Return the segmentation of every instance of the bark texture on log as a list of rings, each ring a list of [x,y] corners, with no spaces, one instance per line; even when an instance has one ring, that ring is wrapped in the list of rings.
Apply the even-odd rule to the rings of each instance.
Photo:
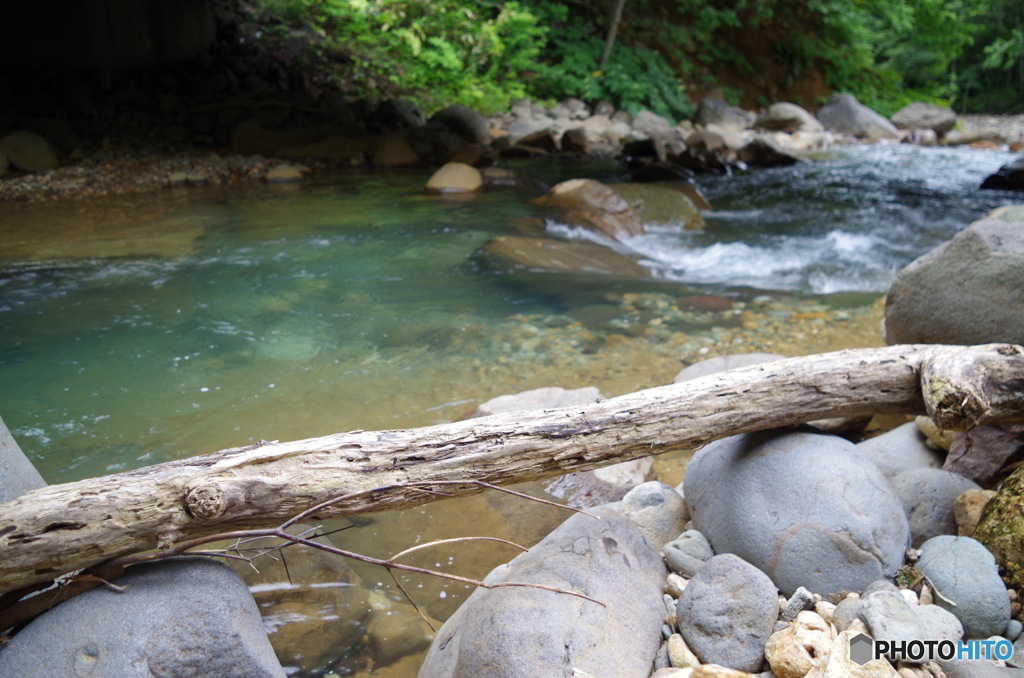
[[[946,428],[962,430],[984,423],[1024,422],[1024,347],[1001,344],[974,347],[917,345],[843,351],[765,363],[625,395],[587,406],[506,414],[416,429],[350,432],[286,443],[265,443],[157,465],[120,474],[38,489],[0,507],[0,592],[20,588],[121,556],[225,531],[276,526],[305,509],[343,494],[365,492],[318,515],[324,518],[410,507],[436,500],[440,496],[400,484],[474,479],[500,485],[544,478],[679,449],[696,447],[725,436],[827,418],[880,413],[935,414]],[[444,487],[448,494],[479,492],[480,487]]]

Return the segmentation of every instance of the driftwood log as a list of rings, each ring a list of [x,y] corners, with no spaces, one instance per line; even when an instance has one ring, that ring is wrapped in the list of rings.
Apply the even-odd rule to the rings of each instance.
[[[729,371],[678,384],[649,389],[586,406],[506,414],[410,430],[356,431],[285,443],[261,443],[103,477],[39,489],[0,505],[0,592],[18,589],[122,556],[232,530],[273,527],[308,508],[342,495],[359,494],[317,514],[318,519],[410,507],[441,498],[422,489],[422,483],[463,480],[503,485],[544,478],[679,449],[696,447],[721,437],[826,418],[870,414],[930,414],[944,430],[967,430],[983,423],[1024,423],[1024,347],[995,344],[977,347],[912,345],[844,351],[782,360]],[[447,495],[480,492],[480,486],[444,486]]]

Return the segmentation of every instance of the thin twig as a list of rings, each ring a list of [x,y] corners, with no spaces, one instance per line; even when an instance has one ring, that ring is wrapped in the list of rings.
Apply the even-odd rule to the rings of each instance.
[[[427,548],[439,545],[467,541],[493,541],[503,543],[514,547],[524,552],[528,550],[526,547],[504,539],[494,537],[480,536],[469,536],[437,540],[414,546],[404,550],[392,556],[390,560],[396,560],[405,555]]]
[[[399,590],[412,606],[420,617],[435,634],[437,630],[432,623],[421,610],[418,605],[412,597],[406,590],[394,573],[390,567],[386,567],[385,569]]]

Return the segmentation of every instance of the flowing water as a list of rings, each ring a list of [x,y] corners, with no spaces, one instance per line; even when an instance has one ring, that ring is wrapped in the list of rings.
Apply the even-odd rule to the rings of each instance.
[[[543,185],[574,176],[627,180],[621,166],[537,165],[519,167],[528,187],[497,188],[467,200],[423,195],[426,171],[322,176],[301,185],[192,189],[68,204],[0,204],[0,415],[49,483],[77,480],[252,442],[304,438],[345,430],[418,426],[454,419],[490,397],[540,386],[599,386],[607,396],[671,381],[677,369],[706,355],[769,349],[789,355],[877,343],[878,299],[901,267],[993,208],[1013,202],[1012,194],[976,190],[982,179],[1012,158],[1005,152],[868,145],[835,149],[798,166],[701,179],[714,207],[699,233],[659,224],[627,243],[657,275],[646,283],[495,270],[475,254],[491,237],[514,232],[519,219],[549,215],[528,204]],[[414,675],[426,629],[377,571],[357,565],[354,589],[370,593],[355,604],[329,600],[323,613],[283,611],[272,594],[260,602],[286,664],[311,674],[340,656],[339,675]],[[379,557],[432,538],[491,533],[531,543],[563,517],[557,511],[502,497],[478,497],[368,518],[334,540]],[[410,561],[479,577],[514,553],[461,545]],[[431,579],[407,579],[431,617],[444,620],[467,594],[467,587]],[[351,633],[337,637],[325,631],[283,641],[288,625],[305,616],[325,628],[340,615]],[[320,573],[322,588],[350,574]]]

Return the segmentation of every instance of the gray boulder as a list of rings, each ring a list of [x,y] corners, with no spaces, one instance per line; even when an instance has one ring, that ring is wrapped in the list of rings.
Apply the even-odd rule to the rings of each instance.
[[[120,678],[189,678],[205,676],[248,678],[286,676],[266,636],[258,610],[245,584],[230,568],[208,559],[183,558],[133,567],[115,582],[124,592],[101,587],[78,596],[41,615],[16,635],[0,654],[0,675],[24,678],[63,676],[116,676]]]
[[[671,570],[685,577],[692,577],[715,555],[710,545],[702,533],[696,530],[689,530],[664,546],[664,557]]]
[[[930,129],[940,136],[953,129],[957,119],[956,113],[947,108],[922,102],[913,102],[903,108],[891,117],[891,121],[900,129],[908,130],[923,129]]]
[[[997,342],[1024,343],[1024,314],[1009,310],[1024,308],[1024,206],[999,208],[959,233],[955,237],[914,261],[900,271],[890,288],[886,299],[884,334],[888,344],[917,343],[963,344],[968,345]]]
[[[2,420],[0,418],[0,502],[10,501],[29,491],[45,487],[46,483],[34,466],[21,449]]]
[[[979,485],[967,478],[951,472],[932,468],[910,470],[897,474],[891,478],[893,488],[903,504],[911,527],[912,545],[916,548],[932,537],[939,535],[957,535],[957,525],[954,510],[954,504],[958,496],[965,491],[982,489]]]
[[[894,139],[899,138],[899,132],[891,122],[876,112],[859,102],[853,95],[846,93],[837,93],[819,110],[817,117],[826,130],[869,140]]]
[[[630,490],[623,498],[618,511],[637,526],[653,547],[660,550],[664,545],[678,537],[683,531],[688,517],[683,499],[674,488],[658,481],[649,481]]]
[[[758,671],[764,662],[764,646],[773,631],[779,610],[776,587],[762,571],[732,554],[722,554],[711,559],[698,572],[683,591],[677,603],[676,611],[680,632],[687,645],[704,664],[715,664],[741,671]]]
[[[778,102],[773,104],[763,113],[757,117],[754,127],[760,129],[790,133],[801,131],[823,131],[824,127],[814,116],[801,106],[788,102]]]
[[[670,132],[672,125],[667,119],[650,111],[642,110],[637,113],[632,122],[632,127],[636,131],[649,136],[664,135]]]
[[[442,127],[471,143],[485,144],[491,142],[490,126],[488,120],[478,113],[462,105],[452,105],[437,112],[429,118],[428,125]]]
[[[522,140],[546,131],[550,130],[554,123],[550,118],[541,118],[539,119],[516,119],[508,128],[508,140],[513,145],[517,144]]]
[[[914,422],[908,422],[885,433],[857,444],[858,451],[871,459],[889,477],[906,470],[921,468],[940,468],[943,463],[944,454],[928,446],[925,437]]]
[[[706,126],[713,124],[732,132],[740,132],[753,126],[757,118],[754,114],[740,108],[734,107],[719,99],[711,98],[705,98],[699,103],[694,115],[694,124]]]
[[[791,165],[799,162],[798,158],[784,150],[770,139],[765,137],[760,137],[752,140],[738,150],[737,157],[748,165],[763,166],[776,166]]]
[[[1001,190],[1024,191],[1024,156],[1003,166],[995,173],[986,178],[979,188],[986,189]]]
[[[926,576],[940,595],[935,595],[935,603],[953,613],[962,623],[965,637],[972,639],[984,639],[1004,632],[1010,619],[1010,604],[1005,585],[999,575],[995,558],[980,542],[972,538],[941,535],[926,541],[921,547],[921,555],[915,566]]]
[[[662,591],[667,572],[662,560],[634,525],[608,508],[596,509],[601,521],[585,515],[574,515],[533,548],[491,572],[485,582],[529,582],[571,590],[600,600],[604,606],[573,596],[524,587],[477,589],[439,631],[418,673],[423,678],[548,676],[570,678],[575,668],[593,675],[648,678],[661,644],[661,628],[665,614]]]
[[[891,576],[902,563],[911,534],[902,505],[881,471],[849,442],[836,436],[771,431],[730,437],[710,444],[699,450],[689,464],[684,480],[684,497],[695,527],[706,536],[716,553],[733,553],[764,571],[787,596],[801,586],[825,596],[844,590],[861,590],[875,580]]]

